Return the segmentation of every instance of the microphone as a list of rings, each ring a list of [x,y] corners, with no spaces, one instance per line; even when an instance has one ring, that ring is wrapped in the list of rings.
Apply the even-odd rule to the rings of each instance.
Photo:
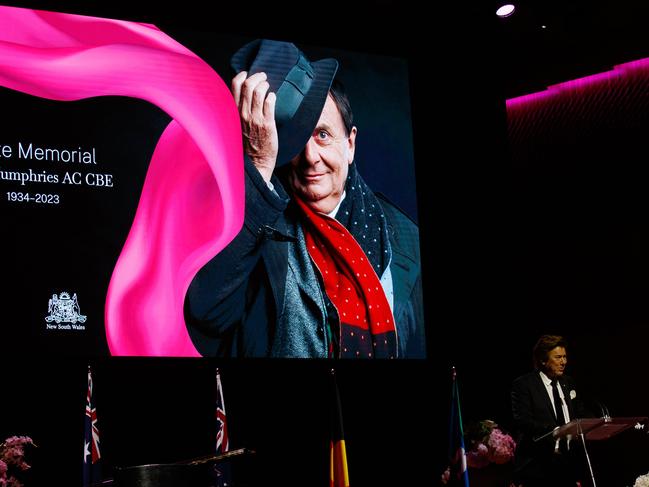
[[[596,399],[593,398],[594,403],[597,405],[601,412],[602,418],[603,419],[607,422],[611,421],[611,417],[608,409],[605,404],[604,404]]]
[[[603,418],[607,422],[611,421],[611,417],[608,409],[606,405],[602,403],[602,407],[603,406],[605,412]]]

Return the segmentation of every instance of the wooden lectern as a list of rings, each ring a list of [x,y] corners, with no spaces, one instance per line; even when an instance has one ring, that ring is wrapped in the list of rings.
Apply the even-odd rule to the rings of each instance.
[[[625,430],[647,421],[647,417],[618,417],[616,418],[608,417],[602,418],[591,418],[575,419],[564,425],[553,430],[553,437],[557,438],[570,437],[576,437],[584,433],[586,440],[593,441],[599,441],[611,438]]]
[[[622,417],[614,418],[607,415],[602,418],[581,418],[572,420],[568,423],[556,428],[537,438],[533,441],[538,441],[551,436],[556,439],[564,438],[568,440],[574,438],[580,438],[582,443],[592,482],[592,486],[596,487],[595,479],[586,444],[586,440],[591,441],[599,441],[608,439],[628,429],[637,425],[643,424],[649,419],[646,417]]]

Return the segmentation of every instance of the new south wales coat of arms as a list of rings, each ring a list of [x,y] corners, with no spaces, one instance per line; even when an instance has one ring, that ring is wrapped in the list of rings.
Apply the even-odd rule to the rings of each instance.
[[[76,293],[75,292],[71,298],[68,292],[62,292],[59,297],[54,293],[48,303],[48,310],[49,314],[45,319],[48,323],[54,321],[57,323],[84,323],[88,317],[80,314],[80,309]]]

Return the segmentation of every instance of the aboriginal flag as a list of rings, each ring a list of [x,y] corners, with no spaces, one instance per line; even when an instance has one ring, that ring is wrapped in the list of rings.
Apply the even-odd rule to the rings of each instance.
[[[334,370],[332,369],[331,373],[332,391],[331,426],[330,457],[330,487],[350,487],[348,470],[346,450],[343,428],[343,422],[340,398]]]

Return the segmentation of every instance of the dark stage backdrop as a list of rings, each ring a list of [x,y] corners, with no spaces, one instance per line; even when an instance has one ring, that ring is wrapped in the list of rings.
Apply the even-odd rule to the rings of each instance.
[[[225,20],[219,27],[247,36],[283,37],[288,31],[306,43],[408,57],[414,118],[414,154],[417,167],[418,207],[424,265],[429,359],[423,362],[393,363],[338,363],[352,485],[435,485],[444,468],[451,365],[457,366],[464,421],[489,418],[510,429],[509,390],[512,379],[530,369],[530,350],[541,333],[562,333],[570,339],[570,372],[589,394],[606,404],[613,415],[649,415],[646,375],[647,316],[643,311],[642,255],[647,232],[637,206],[634,226],[640,239],[631,238],[631,225],[621,232],[598,233],[594,215],[576,225],[553,201],[564,180],[549,167],[541,168],[549,188],[545,200],[561,225],[543,217],[545,210],[526,193],[541,190],[540,179],[524,177],[512,160],[507,137],[505,99],[535,91],[508,90],[522,78],[539,87],[527,72],[537,72],[538,59],[524,56],[541,51],[548,69],[558,59],[562,76],[574,66],[584,77],[582,58],[604,70],[597,56],[608,66],[634,58],[610,59],[614,51],[640,50],[621,21],[607,39],[606,49],[588,51],[589,44],[602,47],[595,31],[584,27],[577,55],[558,54],[568,37],[544,44],[535,36],[511,36],[487,9],[480,8],[426,15],[389,1],[355,6],[341,22],[353,28],[337,28],[333,37],[316,12],[308,11],[310,22],[267,22],[255,16],[239,30]],[[331,364],[320,362],[225,362],[181,360],[103,359],[93,361],[99,418],[108,466],[167,461],[205,453],[213,446],[214,367],[222,369],[232,445],[256,448],[259,453],[253,478],[269,485],[326,485],[327,460],[325,406],[326,375]],[[81,440],[87,359],[42,357],[3,357],[3,417],[0,423],[1,434],[31,434],[42,447],[36,450],[32,478],[46,484],[53,476],[76,483],[81,466]],[[592,451],[599,486],[629,486],[638,474],[646,473],[647,437],[628,432]],[[67,11],[192,27],[214,25],[214,17],[165,12],[109,11],[71,4]],[[585,2],[570,2],[570,22],[580,19],[600,25],[606,17],[591,12]],[[625,292],[619,292],[619,250],[632,257],[625,266]],[[632,185],[639,189],[644,171],[636,167]],[[586,242],[592,251],[588,260],[578,250]],[[538,254],[559,259],[543,267]],[[607,279],[588,279],[604,269]],[[572,269],[574,287],[568,284],[566,270]],[[572,79],[568,74],[543,85]],[[604,220],[612,227],[616,220],[609,215]],[[636,25],[648,17],[636,14]],[[602,173],[597,179],[603,184],[609,181]],[[588,14],[575,15],[576,5]],[[626,180],[620,172],[613,180]]]
[[[92,364],[104,474],[110,478],[115,467],[177,461],[213,452],[215,431],[215,367],[221,368],[231,445],[258,451],[242,479],[249,485],[328,485],[329,439],[329,370],[336,367],[343,409],[350,475],[354,486],[427,485],[437,482],[443,466],[447,419],[440,414],[448,400],[448,362],[442,349],[435,348],[430,359],[397,363],[391,362],[217,361],[205,359],[145,359],[104,357],[106,342],[50,334],[45,342],[35,333],[18,331],[24,317],[46,313],[49,293],[38,280],[18,301],[6,300],[1,323],[12,339],[0,344],[3,400],[0,436],[30,435],[39,446],[27,458],[34,467],[25,474],[26,485],[81,485],[83,419],[86,391],[86,367]],[[331,49],[349,50],[349,59],[363,59],[373,71],[362,82],[349,80],[350,89],[372,100],[357,111],[357,120],[368,128],[358,158],[369,181],[391,181],[379,190],[391,195],[421,226],[425,274],[435,260],[432,226],[434,192],[444,185],[439,178],[427,177],[427,168],[437,166],[439,148],[431,149],[436,140],[444,141],[447,130],[428,123],[429,107],[434,106],[436,117],[446,121],[454,74],[445,73],[451,59],[446,52],[436,53],[433,62],[420,57],[430,34],[412,39],[390,34],[411,22],[413,13],[396,8],[392,2],[343,8],[339,16],[325,15],[320,6],[300,7],[305,22],[294,23],[295,13],[274,12],[237,25],[240,13],[223,12],[216,18],[188,3],[172,9],[102,8],[72,3],[22,2],[20,6],[154,23],[179,38],[186,33],[214,31],[234,39],[268,37],[298,41],[316,59],[331,53]],[[145,140],[154,141],[169,120],[163,112],[135,100],[95,99],[60,105],[4,91],[6,106],[17,101],[26,108],[1,124],[4,136],[17,142],[19,134],[34,133],[45,143],[74,134],[69,143],[88,146],[76,140],[92,140],[96,133],[113,130],[123,120],[116,143],[97,147],[98,162],[131,159],[136,164],[114,178],[124,183],[104,192],[97,188],[66,191],[66,205],[77,205],[79,214],[61,220],[45,205],[27,215],[14,208],[11,218],[3,213],[8,232],[18,227],[30,237],[1,247],[7,251],[3,273],[18,277],[43,265],[57,273],[73,267],[109,277],[109,263],[118,255],[120,238],[112,238],[128,232],[127,217],[113,218],[115,212],[134,212],[143,173],[141,163],[153,149]],[[390,131],[376,115],[383,99],[393,100],[395,95],[411,94],[412,107],[389,102]],[[419,159],[408,124],[412,114],[415,138],[422,138],[422,169],[417,168],[417,194],[414,175],[405,169]],[[95,292],[87,296],[87,306],[101,308],[107,281],[98,279]],[[48,129],[41,124],[49,117],[60,118],[63,109],[72,122]],[[376,154],[394,159],[394,165],[381,171],[370,164]],[[440,312],[429,299],[425,308],[431,324]],[[29,261],[14,258],[28,249],[43,249]],[[87,235],[81,228],[89,218],[97,231]],[[75,237],[75,248],[62,245],[61,237]],[[424,284],[433,296],[435,286],[432,277]],[[423,77],[432,63],[439,75]],[[79,277],[70,272],[71,289],[79,283]],[[379,69],[378,58],[389,62]],[[427,337],[437,348],[442,343]],[[396,141],[398,153],[390,152]]]
[[[540,1],[523,5],[520,17],[495,24],[491,69],[500,74],[496,89],[483,91],[484,101],[475,103],[475,112],[489,113],[489,100],[496,100],[500,108],[490,113],[507,124],[508,131],[499,136],[485,125],[487,133],[501,140],[491,153],[499,158],[471,160],[469,173],[485,176],[480,183],[467,176],[470,203],[453,216],[467,215],[468,230],[457,229],[462,238],[466,238],[462,283],[452,294],[457,307],[456,326],[450,332],[448,358],[458,366],[464,421],[492,419],[511,432],[510,386],[513,379],[532,369],[531,350],[538,336],[547,333],[566,335],[569,345],[568,373],[575,377],[589,409],[601,416],[600,402],[615,416],[649,416],[649,396],[646,391],[649,314],[647,307],[647,193],[646,134],[647,130],[646,77],[641,64],[613,69],[617,65],[649,57],[649,48],[641,27],[649,16],[646,8],[629,5],[615,13],[583,2],[568,2],[560,12],[545,10]],[[648,472],[649,435],[628,430],[612,440],[591,446],[593,467],[599,486],[632,486],[636,477]],[[477,64],[473,79],[477,90],[484,89],[484,66]],[[578,83],[561,83],[590,76]],[[541,92],[531,97],[515,98]]]
[[[264,361],[216,362],[209,360],[112,358],[92,362],[103,472],[110,477],[114,467],[179,461],[213,453],[215,441],[215,367],[220,366],[231,448],[248,447],[256,452],[253,458],[237,467],[239,485],[328,486],[329,449],[329,363],[314,361]],[[438,478],[432,446],[445,434],[445,426],[435,414],[440,398],[430,392],[431,384],[442,383],[444,379],[423,364],[415,362],[383,363],[358,363],[344,362],[336,366],[343,411],[350,477],[353,485],[429,485]],[[80,485],[87,360],[67,358],[48,361],[32,361],[27,365],[5,363],[3,420],[0,434],[29,434],[39,446],[27,455],[34,468],[24,476],[26,485],[50,485],[54,478],[56,484]]]

